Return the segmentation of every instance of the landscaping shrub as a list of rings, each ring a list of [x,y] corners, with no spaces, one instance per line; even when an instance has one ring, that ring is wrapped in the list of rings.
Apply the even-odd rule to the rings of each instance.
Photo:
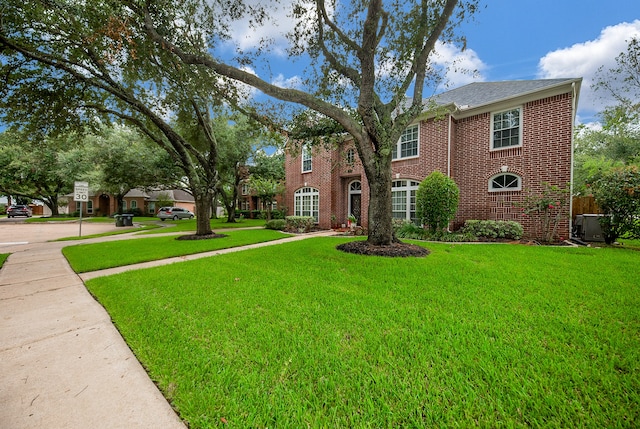
[[[286,216],[286,225],[285,230],[288,232],[292,232],[303,233],[310,232],[315,224],[315,218],[308,216]]]
[[[445,230],[448,226],[449,222],[454,218],[458,207],[459,197],[459,189],[455,182],[449,177],[438,171],[434,171],[425,178],[420,184],[416,193],[416,213],[419,220],[432,233]]]
[[[464,234],[469,234],[477,237],[490,238],[494,239],[498,238],[513,239],[520,239],[523,235],[523,229],[522,225],[514,221],[503,221],[481,220],[467,220],[460,232]]]
[[[267,222],[266,223],[265,228],[267,229],[278,230],[283,231],[286,227],[286,220],[282,219],[273,219]]]
[[[427,230],[409,221],[405,220],[394,219],[393,224],[394,231],[397,238],[449,242],[469,242],[478,241],[477,237],[473,234],[460,231],[459,232],[437,231],[434,233]]]
[[[597,204],[606,215],[598,218],[607,244],[613,244],[617,238],[625,235],[629,238],[640,238],[640,184],[640,171],[636,165],[623,168],[617,168],[603,173],[599,173],[591,177],[591,188]]]

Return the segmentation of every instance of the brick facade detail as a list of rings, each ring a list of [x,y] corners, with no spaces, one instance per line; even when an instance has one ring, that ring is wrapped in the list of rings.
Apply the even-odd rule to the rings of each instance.
[[[574,91],[568,85],[549,97],[545,91],[540,99],[528,93],[526,98],[514,96],[512,104],[504,100],[469,113],[459,109],[451,109],[451,113],[443,117],[422,119],[420,123],[418,157],[392,162],[393,180],[407,179],[421,182],[431,171],[438,170],[452,177],[460,189],[459,208],[451,227],[454,231],[470,219],[501,220],[516,220],[524,226],[526,236],[533,236],[538,220],[533,216],[523,216],[521,208],[515,207],[530,193],[539,194],[546,183],[565,188],[571,180],[572,140],[574,114]],[[369,189],[364,172],[357,158],[353,165],[347,165],[345,153],[354,144],[348,140],[340,149],[330,151],[320,147],[313,148],[312,172],[302,173],[301,155],[288,153],[286,160],[286,203],[290,215],[294,214],[294,192],[300,188],[311,187],[319,191],[319,226],[323,228],[335,227],[345,223],[349,212],[349,184],[355,180],[362,181],[361,205],[362,211],[361,223],[366,229]],[[491,128],[492,114],[514,108],[521,108],[522,145],[496,150],[491,149]],[[489,181],[493,176],[505,172],[516,174],[522,178],[522,190],[505,192],[489,192]],[[558,229],[558,236],[569,238],[570,221],[568,210]],[[566,195],[566,208],[570,208],[570,195]]]

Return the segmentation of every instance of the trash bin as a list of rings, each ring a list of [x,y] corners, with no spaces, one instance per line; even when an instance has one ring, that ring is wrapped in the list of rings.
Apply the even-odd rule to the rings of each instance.
[[[115,215],[114,216],[115,222],[115,226],[118,227],[123,227],[124,225],[124,220],[122,216],[117,214]]]
[[[124,226],[133,226],[133,219],[134,215],[132,214],[122,214],[123,222]]]

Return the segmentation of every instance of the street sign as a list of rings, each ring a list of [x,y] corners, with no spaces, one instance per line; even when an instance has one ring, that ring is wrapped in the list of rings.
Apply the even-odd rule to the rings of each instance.
[[[89,187],[88,182],[75,182],[74,185],[74,200],[77,201],[83,202],[88,201],[89,197]]]

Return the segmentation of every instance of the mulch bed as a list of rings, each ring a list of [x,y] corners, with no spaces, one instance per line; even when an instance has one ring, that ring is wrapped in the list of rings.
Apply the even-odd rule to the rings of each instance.
[[[175,240],[200,240],[213,239],[226,237],[228,236],[224,234],[220,234],[213,233],[211,234],[199,235],[195,235],[195,234],[178,236]]]
[[[370,256],[403,257],[426,257],[431,252],[427,249],[416,245],[401,243],[393,243],[389,245],[372,245],[365,241],[352,241],[336,246],[337,249],[344,252]]]

